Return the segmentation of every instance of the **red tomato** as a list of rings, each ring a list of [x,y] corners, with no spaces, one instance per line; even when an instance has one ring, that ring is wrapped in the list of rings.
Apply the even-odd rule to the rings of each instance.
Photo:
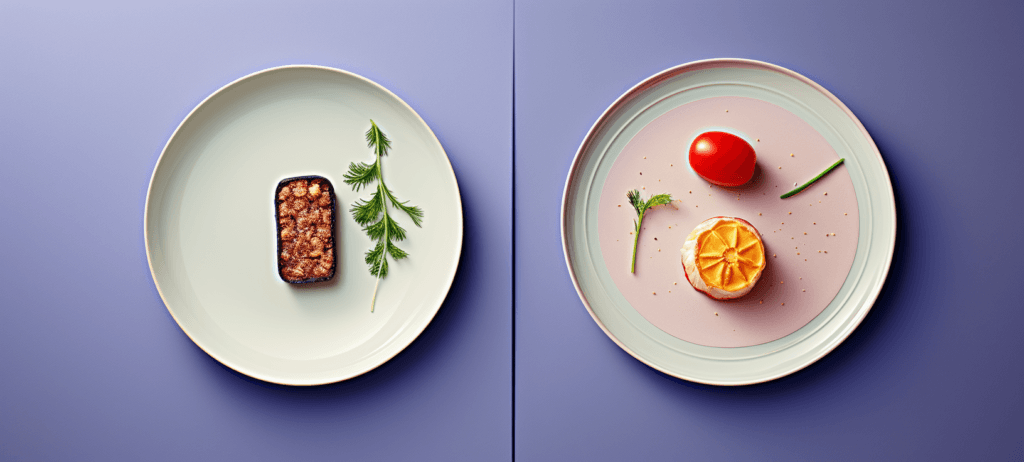
[[[696,138],[690,146],[689,155],[689,162],[694,171],[703,178],[714,184],[729,187],[739,186],[749,181],[752,177],[755,169],[756,155],[751,145],[744,140],[729,133],[713,131],[703,133]]]

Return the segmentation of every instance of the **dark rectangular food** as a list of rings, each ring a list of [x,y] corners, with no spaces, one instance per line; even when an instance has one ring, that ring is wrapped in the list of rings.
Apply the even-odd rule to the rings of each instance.
[[[277,225],[277,256],[279,276],[286,282],[298,284],[325,281],[334,277],[336,267],[334,229],[336,210],[336,201],[332,185],[328,179],[318,176],[312,175],[284,179],[278,185],[274,196],[275,214]]]

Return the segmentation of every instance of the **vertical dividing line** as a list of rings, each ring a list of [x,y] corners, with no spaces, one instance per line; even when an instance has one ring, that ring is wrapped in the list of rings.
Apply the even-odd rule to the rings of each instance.
[[[511,109],[511,237],[511,322],[511,348],[511,415],[512,419],[511,426],[511,460],[515,462],[516,436],[516,356],[516,280],[516,197],[515,193],[516,181],[516,80],[515,28],[516,10],[515,0],[512,0],[512,63],[511,96],[512,100]]]

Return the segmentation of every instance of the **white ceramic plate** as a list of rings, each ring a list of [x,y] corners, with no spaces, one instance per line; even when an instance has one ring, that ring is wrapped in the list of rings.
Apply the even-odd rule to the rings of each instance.
[[[460,258],[463,228],[460,194],[450,162],[434,134],[416,112],[390,91],[363,77],[337,69],[315,66],[286,66],[261,71],[236,80],[210,95],[185,118],[167,143],[154,170],[148,193],[144,223],[147,255],[155,284],[168,310],[186,334],[208,354],[237,371],[265,381],[294,385],[313,385],[341,381],[366,372],[386,362],[410,344],[429,324],[448,293]],[[280,179],[303,175],[320,175],[333,182],[337,195],[336,245],[337,271],[332,281],[303,285],[286,284],[277,274],[273,195]],[[411,255],[391,265],[390,274],[381,281],[374,313],[369,312],[374,281],[362,258],[372,243],[347,212],[356,198],[369,198],[369,191],[354,192],[341,180],[350,162],[372,162],[375,156],[363,138],[372,118],[393,142],[391,152],[383,161],[384,180],[400,199],[421,207],[425,214],[422,227],[415,227],[407,216],[391,213],[409,234],[399,245]]]
[[[666,70],[643,81],[618,98],[594,124],[578,150],[566,181],[562,207],[562,240],[567,266],[580,298],[596,322],[613,341],[637,359],[669,375],[696,382],[721,385],[741,385],[767,381],[795,372],[821,358],[845,339],[865,317],[880,292],[893,256],[896,227],[895,203],[890,180],[878,149],[855,115],[831,93],[804,76],[772,64],[744,59],[715,59],[689,63]],[[856,255],[845,282],[834,300],[813,320],[788,336],[760,345],[731,348],[710,347],[684,341],[656,328],[633,308],[612,281],[598,242],[598,208],[603,186],[614,161],[625,145],[645,126],[667,112],[692,101],[719,96],[738,96],[758,99],[777,105],[801,118],[826,139],[840,157],[846,157],[845,167],[854,184],[860,221]]]

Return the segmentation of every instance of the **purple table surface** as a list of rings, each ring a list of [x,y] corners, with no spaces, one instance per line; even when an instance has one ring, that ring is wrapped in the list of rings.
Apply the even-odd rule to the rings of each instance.
[[[512,451],[511,159],[512,75],[512,6],[510,2],[452,2],[436,6],[407,1],[359,2],[188,2],[0,2],[0,224],[0,417],[0,460],[510,460]],[[406,350],[381,367],[355,379],[328,386],[305,388],[270,385],[227,369],[196,347],[174,322],[159,297],[148,270],[143,239],[143,208],[150,175],[166,140],[192,108],[219,87],[251,72],[284,64],[318,64],[350,70],[384,85],[411,105],[433,129],[451,159],[463,195],[465,238],[460,268],[447,299],[430,326]]]
[[[818,2],[656,1],[608,2],[517,0],[515,6],[514,294],[515,298],[515,453],[518,460],[1024,460],[1024,343],[1020,269],[1024,248],[1018,241],[1024,223],[1019,197],[1024,173],[1020,135],[1024,116],[1024,2]],[[806,370],[766,384],[734,388],[698,385],[660,374],[620,350],[593,322],[574,291],[565,265],[559,235],[560,199],[571,160],[591,125],[618,96],[646,77],[677,64],[712,57],[747,57],[782,65],[810,77],[838,96],[862,121],[878,145],[892,177],[898,209],[897,251],[884,290],[867,319],[840,347]]]
[[[1024,172],[1017,140],[1024,100],[1024,5],[1007,1],[980,6],[874,2],[847,5],[789,1],[762,6],[730,2],[500,2],[423,5],[398,1],[366,3],[300,2],[149,5],[0,3],[0,241],[0,460],[407,460],[592,460],[696,459],[701,460],[1024,460],[1024,337],[1017,333],[1024,320],[1016,268],[1024,249],[1006,238],[1024,225],[1013,195]],[[762,59],[802,72],[835,93],[859,116],[881,149],[894,183],[899,214],[898,246],[885,290],[866,321],[838,349],[804,371],[767,384],[735,388],[696,385],[655,372],[617,348],[592,321],[575,294],[562,258],[558,226],[561,192],[571,159],[592,121],[622,92],[656,71],[690,60],[724,56]],[[461,267],[446,303],[420,339],[386,365],[348,382],[313,388],[276,387],[233,372],[195,347],[170,318],[150,280],[142,237],[142,215],[148,178],[164,143],[184,116],[208,94],[239,76],[268,67],[294,63],[326,64],[359,73],[388,87],[414,107],[433,129],[450,155],[464,197],[466,232]],[[976,236],[992,236],[996,247],[982,250],[967,244]]]

